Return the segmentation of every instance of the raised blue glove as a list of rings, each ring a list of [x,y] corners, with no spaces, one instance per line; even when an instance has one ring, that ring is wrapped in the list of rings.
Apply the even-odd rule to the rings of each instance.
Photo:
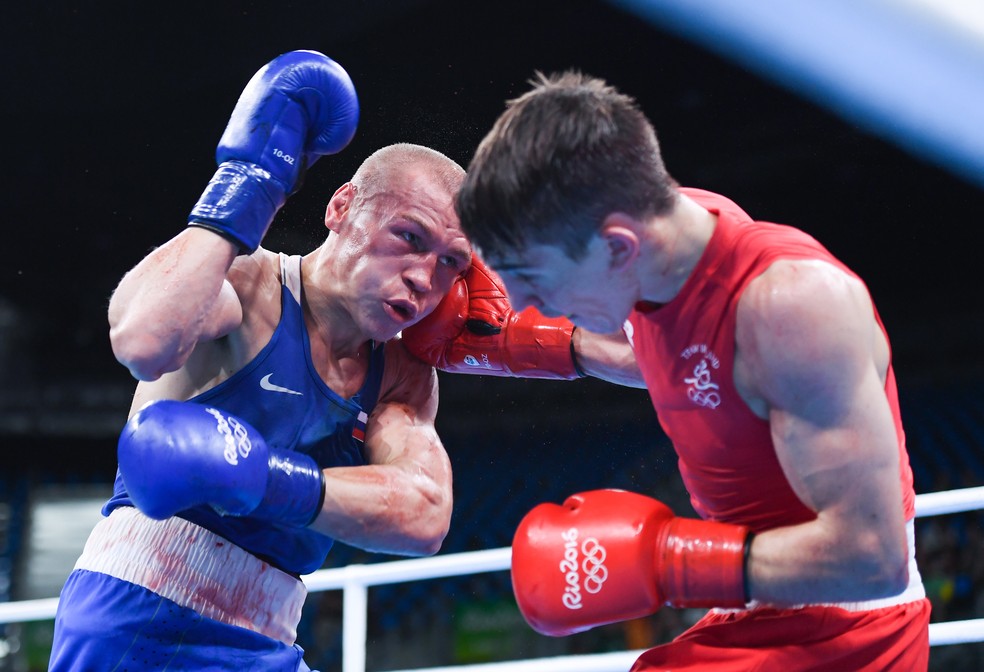
[[[320,156],[341,151],[353,138],[358,124],[359,104],[352,81],[340,65],[321,53],[301,50],[286,53],[274,59],[253,76],[241,95],[216,149],[218,169],[188,217],[189,224],[210,229],[228,238],[249,253],[259,246],[274,217],[289,195],[299,188],[305,172]]]
[[[324,494],[324,476],[313,458],[300,452],[271,449],[256,430],[244,421],[213,407],[187,402],[161,400],[144,405],[126,424],[118,442],[119,467],[126,489],[137,508],[153,519],[164,519],[198,505],[207,504],[223,515],[248,516],[300,527],[308,526],[320,512]]]

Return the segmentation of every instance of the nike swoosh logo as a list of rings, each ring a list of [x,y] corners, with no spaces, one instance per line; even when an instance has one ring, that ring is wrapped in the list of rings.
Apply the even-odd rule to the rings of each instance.
[[[295,395],[303,396],[303,393],[271,383],[270,380],[272,373],[264,376],[260,381],[260,387],[265,390]]]

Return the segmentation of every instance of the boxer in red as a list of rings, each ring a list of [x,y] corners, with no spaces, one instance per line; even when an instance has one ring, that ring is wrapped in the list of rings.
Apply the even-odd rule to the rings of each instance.
[[[571,72],[536,79],[531,90],[511,102],[477,150],[456,203],[463,229],[479,253],[474,266],[433,315],[403,333],[412,352],[444,370],[502,375],[566,378],[588,375],[648,389],[661,425],[675,446],[683,479],[701,520],[678,518],[661,502],[641,494],[603,489],[574,495],[561,505],[545,503],[529,512],[514,535],[512,570],[514,593],[527,622],[540,633],[560,636],[654,612],[664,606],[711,608],[702,620],[676,639],[643,653],[632,670],[911,672],[928,668],[928,605],[914,557],[914,494],[887,335],[864,282],[809,235],[791,227],[754,220],[723,195],[678,186],[665,169],[654,130],[634,100],[598,79]]]

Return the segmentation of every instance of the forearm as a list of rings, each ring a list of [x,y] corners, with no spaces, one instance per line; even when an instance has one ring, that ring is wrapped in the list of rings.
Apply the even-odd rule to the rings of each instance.
[[[905,589],[908,581],[908,553],[905,545],[891,540],[895,535],[884,535],[885,528],[905,527],[900,521],[884,519],[855,525],[853,529],[845,529],[842,522],[822,514],[817,519],[808,523],[761,532],[753,538],[746,570],[750,596],[759,602],[782,605],[863,601],[897,595]]]
[[[362,549],[404,555],[429,555],[438,551],[449,528],[453,502],[451,463],[434,425],[438,404],[438,380],[434,370],[410,356],[398,341],[386,343],[386,360],[379,400],[368,417],[363,448],[366,464],[361,466],[328,468],[324,470],[326,489],[322,510],[312,526],[315,530]]]
[[[591,332],[579,328],[574,330],[573,337],[574,355],[579,368],[586,375],[624,386],[644,389],[646,386],[632,350],[622,332],[604,335]]]
[[[451,490],[427,473],[414,473],[389,464],[325,469],[326,494],[321,513],[312,525],[313,529],[352,546],[370,551],[412,556],[432,555],[438,551],[450,525],[452,499]]]
[[[108,312],[111,341],[115,356],[138,380],[154,380],[164,373],[175,370],[185,362],[196,344],[203,337],[214,337],[225,327],[241,320],[241,309],[232,289],[224,280],[238,250],[225,239],[204,229],[189,228],[147,256],[121,280],[111,299]]]

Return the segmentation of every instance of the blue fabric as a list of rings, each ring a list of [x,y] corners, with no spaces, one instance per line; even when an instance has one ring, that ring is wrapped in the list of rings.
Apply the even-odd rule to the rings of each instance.
[[[366,380],[357,394],[347,401],[330,389],[319,376],[311,360],[310,345],[301,306],[285,285],[282,289],[282,317],[270,341],[253,360],[227,380],[188,401],[214,406],[245,420],[258,430],[271,448],[298,451],[312,456],[321,468],[363,465],[362,441],[356,438],[365,427],[359,424],[359,413],[370,414],[377,401],[384,363],[383,346],[373,348]],[[248,518],[222,517],[207,505],[181,512],[180,516],[216,533],[286,572],[298,575],[312,572],[322,567],[333,542],[330,538],[312,531]],[[120,506],[133,506],[118,472],[113,495],[104,508],[104,515]]]
[[[70,575],[62,591],[55,626],[49,672],[133,672],[137,670],[260,672],[309,672],[300,647],[288,645],[246,629],[211,620],[139,586],[96,572],[77,570]],[[214,406],[245,420],[260,432],[271,447],[310,455],[322,468],[365,464],[362,448],[366,418],[377,402],[384,363],[384,347],[373,347],[365,382],[353,399],[344,399],[324,385],[313,364],[301,305],[285,283],[282,289],[282,317],[270,341],[253,360],[223,383],[188,401]],[[178,515],[210,530],[289,573],[304,574],[321,568],[333,542],[330,538],[306,529],[286,527],[248,518],[221,517],[208,507],[197,507]],[[104,515],[121,506],[133,506],[118,472],[113,495],[103,508]]]
[[[311,672],[303,660],[303,650],[297,645],[291,646],[249,630],[212,620],[141,587],[97,572],[76,569],[69,577],[62,590],[57,614],[49,672],[130,672],[154,670],[164,672]]]

